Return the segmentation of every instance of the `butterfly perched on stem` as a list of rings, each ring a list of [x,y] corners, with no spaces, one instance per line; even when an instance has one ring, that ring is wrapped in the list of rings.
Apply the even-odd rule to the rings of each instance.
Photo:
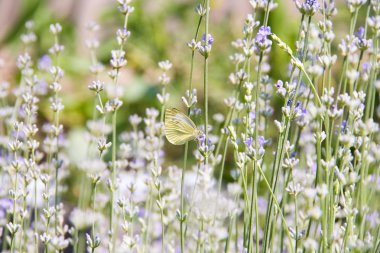
[[[171,144],[176,145],[182,145],[189,141],[193,140],[203,135],[203,132],[197,128],[193,121],[187,116],[183,113],[177,109],[173,108],[168,108],[165,112],[165,133],[166,137]]]

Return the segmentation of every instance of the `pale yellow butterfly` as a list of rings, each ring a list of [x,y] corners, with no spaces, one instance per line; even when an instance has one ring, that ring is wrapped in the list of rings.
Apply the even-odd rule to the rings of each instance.
[[[189,141],[190,141],[202,135],[202,131],[199,130],[191,119],[183,113],[177,109],[173,108],[168,108],[170,109],[166,109],[165,116],[165,133],[166,137],[171,144],[176,145],[182,145]]]

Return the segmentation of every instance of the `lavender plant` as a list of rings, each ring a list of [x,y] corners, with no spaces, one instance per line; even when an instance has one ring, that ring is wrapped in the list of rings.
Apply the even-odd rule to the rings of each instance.
[[[159,61],[157,107],[143,108],[144,114],[127,115],[127,126],[119,124],[128,104],[124,95],[128,92],[120,78],[127,64],[130,33],[127,22],[135,9],[131,0],[118,0],[115,6],[123,19],[120,29],[115,29],[117,47],[110,52],[109,63],[104,64],[96,57],[101,43],[97,38],[101,25],[91,21],[87,27],[91,35],[85,42],[90,54],[88,94],[92,97],[91,116],[83,127],[85,157],[79,161],[70,159],[67,135],[71,126],[63,126],[61,121],[65,114],[63,97],[65,78],[62,61],[66,58],[61,43],[62,27],[58,22],[49,26],[53,44],[40,59],[32,47],[38,40],[31,21],[27,22],[21,38],[23,49],[15,62],[20,73],[19,83],[11,85],[4,80],[0,85],[0,238],[1,252],[166,252],[380,252],[379,184],[380,180],[379,105],[380,82],[378,78],[379,65],[380,3],[376,0],[348,0],[336,6],[334,0],[295,0],[294,4],[300,15],[299,27],[294,45],[285,42],[270,25],[271,17],[278,5],[274,0],[250,0],[250,11],[242,25],[241,37],[231,42],[231,73],[224,77],[232,86],[224,88],[232,95],[224,99],[224,108],[212,108],[208,102],[214,98],[210,74],[213,70],[212,60],[218,40],[213,38],[212,5],[209,0],[202,1],[195,6],[196,23],[193,37],[189,39],[189,73],[186,86],[181,91],[181,100],[169,95],[174,92],[172,77],[177,68],[169,60]],[[172,107],[187,108],[174,127],[179,136],[186,133],[181,120],[196,123],[199,136],[176,150],[183,162],[182,168],[169,157],[172,146],[165,138],[165,110]],[[280,81],[272,77],[271,66],[275,46],[289,59],[288,71]],[[350,18],[347,35],[335,34],[334,20],[339,11],[348,11]],[[66,200],[72,186],[68,180],[77,176],[78,192],[74,202]],[[193,80],[195,75],[202,76],[203,95],[199,96]],[[198,62],[203,65],[200,72],[194,67]]]

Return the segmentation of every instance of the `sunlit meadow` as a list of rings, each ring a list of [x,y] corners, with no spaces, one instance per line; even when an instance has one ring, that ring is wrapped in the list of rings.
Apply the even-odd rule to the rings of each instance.
[[[213,253],[296,252],[380,252],[380,194],[379,73],[380,0],[296,0],[287,2],[271,0],[242,0],[225,6],[229,9],[247,7],[243,15],[231,22],[233,17],[212,15],[214,8],[220,8],[216,0],[184,1],[181,9],[173,0],[163,1],[163,11],[154,16],[147,1],[109,0],[107,13],[97,20],[86,20],[86,36],[78,36],[86,54],[73,54],[73,34],[78,28],[59,18],[48,24],[39,11],[15,24],[16,29],[3,38],[0,65],[0,252],[21,253],[32,252],[163,253],[208,252]],[[167,12],[177,13],[176,20],[160,22]],[[162,26],[173,32],[162,36]]]

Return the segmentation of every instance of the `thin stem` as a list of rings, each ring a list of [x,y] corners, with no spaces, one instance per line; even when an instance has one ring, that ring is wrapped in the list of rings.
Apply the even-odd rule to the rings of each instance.
[[[35,252],[38,253],[38,216],[37,199],[37,177],[34,181],[34,227],[35,245]]]
[[[298,228],[298,209],[297,200],[297,196],[294,196],[295,213],[295,225],[296,229],[295,242],[295,252],[297,252],[298,244],[298,233],[299,235]]]
[[[256,177],[256,173],[257,173],[256,167],[258,166],[259,152],[259,141],[258,143],[259,135],[260,114],[259,101],[259,97],[261,89],[260,90],[261,72],[261,65],[263,57],[263,53],[261,52],[259,57],[257,77],[256,83],[255,96],[255,125],[254,129],[255,135],[255,154],[253,175],[252,184],[252,192],[250,212],[249,228],[248,247],[248,252],[252,252],[252,242],[253,238],[251,235],[253,223],[252,221],[253,219],[253,213],[255,197],[256,195],[257,197]],[[258,245],[258,241],[256,241],[256,246]]]
[[[226,157],[228,146],[229,141],[229,137],[227,137],[226,142],[224,149],[222,160],[222,163],[220,172],[218,182],[218,195],[220,194],[222,183],[223,176],[225,164]]]
[[[181,253],[184,253],[184,224],[185,220],[184,200],[184,191],[185,173],[185,169],[187,164],[188,148],[188,141],[185,145],[184,158],[184,168],[182,169],[181,182],[181,186],[180,212],[180,218],[179,216],[180,222],[180,233],[181,249]]]
[[[181,249],[181,253],[184,253],[184,235],[185,237],[184,230],[185,220],[183,220],[182,215],[183,217],[185,211],[184,204],[184,190],[185,172],[187,168],[187,160],[188,156],[189,146],[188,141],[185,145],[183,166],[181,178],[181,184],[180,205],[180,215],[181,213],[180,222],[180,233]],[[194,62],[195,51],[192,51],[191,56],[190,66],[189,81],[188,86],[189,92],[192,92],[192,82],[193,78]],[[204,16],[200,16],[198,22],[196,30],[194,37],[194,40],[197,40],[201,23]],[[188,108],[188,113],[187,111],[188,116],[190,113],[190,109],[192,108]]]
[[[205,56],[204,59],[204,77],[203,75],[204,81],[204,122],[205,140],[206,146],[208,142],[208,56]],[[209,0],[206,0],[206,5],[205,26],[205,45],[208,46],[209,28]],[[206,155],[205,163],[207,166],[208,159]]]
[[[165,251],[165,232],[164,215],[164,211],[162,206],[160,206],[160,211],[161,227],[161,252],[164,253]],[[162,200],[160,190],[158,190],[158,198],[160,202],[161,204],[162,202]]]
[[[285,227],[285,230],[289,240],[289,244],[291,249],[291,252],[295,252],[293,248],[292,239],[291,235],[290,234],[289,228],[287,224],[286,220],[281,210],[281,208],[274,193],[273,192],[269,183],[265,175],[260,166],[257,166],[258,169],[268,189],[277,208],[283,222],[283,226]]]
[[[232,215],[230,218],[230,220],[228,228],[228,235],[226,241],[224,252],[224,253],[228,253],[229,251],[230,243],[232,235],[233,223],[234,219]]]
[[[111,190],[110,211],[109,223],[110,241],[110,248],[111,246],[110,252],[114,252],[114,234],[113,236],[114,230],[113,226],[114,214],[114,195],[116,179],[116,171],[115,173],[116,167],[116,136],[117,132],[116,131],[117,112],[116,109],[113,113],[112,118],[112,162],[111,179],[111,183],[112,185],[110,186]]]

